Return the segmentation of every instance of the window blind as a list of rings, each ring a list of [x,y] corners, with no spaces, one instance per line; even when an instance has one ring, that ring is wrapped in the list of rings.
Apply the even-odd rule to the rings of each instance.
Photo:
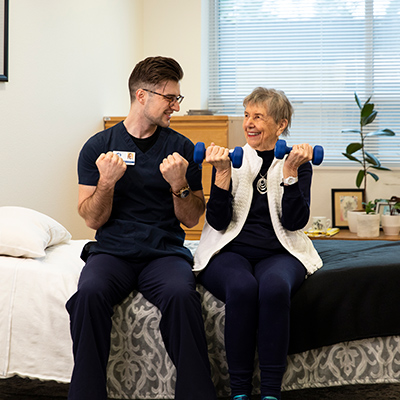
[[[243,115],[243,100],[257,85],[283,90],[293,104],[295,111],[288,141],[289,145],[304,142],[325,146],[325,165],[356,165],[341,154],[349,143],[361,141],[357,133],[342,133],[343,129],[359,129],[359,109],[354,99],[355,91],[363,103],[369,96],[379,114],[373,123],[364,128],[367,132],[388,127],[397,133],[395,137],[370,137],[367,141],[367,150],[377,156],[383,166],[400,166],[400,0],[209,0],[209,108],[217,114]]]

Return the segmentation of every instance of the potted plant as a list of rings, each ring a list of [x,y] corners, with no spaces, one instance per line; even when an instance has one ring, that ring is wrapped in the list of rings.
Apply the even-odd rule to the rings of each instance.
[[[400,230],[400,213],[399,215],[400,207],[400,198],[394,196],[388,201],[389,209],[389,214],[385,214],[381,216],[382,227],[385,235],[398,235]]]
[[[356,209],[352,210],[349,210],[347,213],[347,219],[348,223],[349,231],[353,233],[357,233],[357,225],[358,215],[361,214],[365,214],[365,213],[364,209]]]
[[[367,179],[368,174],[376,181],[380,180],[377,174],[370,171],[371,168],[375,170],[390,170],[389,168],[382,166],[377,157],[367,151],[366,150],[366,141],[369,137],[378,136],[394,136],[395,134],[392,130],[387,128],[378,130],[371,132],[365,132],[364,128],[375,120],[378,113],[378,111],[374,110],[374,103],[370,102],[372,96],[368,98],[363,106],[356,92],[355,95],[355,100],[360,110],[360,129],[342,130],[343,133],[358,133],[360,136],[360,141],[351,143],[347,147],[345,153],[342,153],[345,157],[360,164],[361,168],[358,172],[356,179],[356,186],[359,188],[364,181],[364,190],[366,193]],[[355,157],[356,152],[360,152],[357,154],[360,158]]]
[[[380,215],[375,213],[376,205],[376,201],[370,201],[367,203],[363,203],[365,207],[365,214],[361,213],[357,215],[357,236],[362,237],[378,237],[380,232]]]

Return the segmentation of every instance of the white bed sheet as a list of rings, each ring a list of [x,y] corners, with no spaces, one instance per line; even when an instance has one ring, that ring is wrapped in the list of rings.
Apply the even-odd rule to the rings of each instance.
[[[0,256],[0,305],[0,378],[6,378],[16,375],[47,380],[55,380],[59,382],[69,382],[73,365],[72,344],[69,328],[69,317],[65,307],[66,302],[76,290],[79,276],[84,264],[80,257],[81,251],[87,240],[72,240],[67,243],[57,245],[47,248],[45,257],[37,259],[17,258],[4,256]]]

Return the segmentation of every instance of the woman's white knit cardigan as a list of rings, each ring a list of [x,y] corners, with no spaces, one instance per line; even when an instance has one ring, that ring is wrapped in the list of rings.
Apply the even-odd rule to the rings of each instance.
[[[255,150],[246,143],[244,150],[243,165],[238,169],[232,168],[233,215],[229,226],[223,231],[218,231],[212,228],[206,219],[199,244],[194,256],[194,271],[200,271],[206,267],[212,256],[219,252],[222,248],[233,240],[241,231],[248,215],[252,201],[253,187],[253,182],[261,169],[262,161]],[[272,223],[277,237],[280,242],[287,251],[300,260],[306,269],[309,276],[322,266],[322,261],[314,247],[311,241],[303,231],[288,231],[281,225],[280,218],[282,210],[281,203],[284,189],[281,185],[283,173],[283,166],[284,160],[279,160],[275,158],[268,171],[267,184],[268,200]]]

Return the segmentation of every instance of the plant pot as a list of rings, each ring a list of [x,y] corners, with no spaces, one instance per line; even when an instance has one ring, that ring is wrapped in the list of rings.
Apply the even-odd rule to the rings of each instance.
[[[361,214],[359,213],[365,214],[365,211],[361,210],[351,210],[347,211],[347,219],[350,232],[355,233],[357,233],[357,215]]]
[[[357,214],[357,237],[379,237],[380,229],[380,214]]]
[[[400,230],[400,215],[382,215],[381,219],[382,223],[382,227],[385,234],[386,235],[398,235]]]

